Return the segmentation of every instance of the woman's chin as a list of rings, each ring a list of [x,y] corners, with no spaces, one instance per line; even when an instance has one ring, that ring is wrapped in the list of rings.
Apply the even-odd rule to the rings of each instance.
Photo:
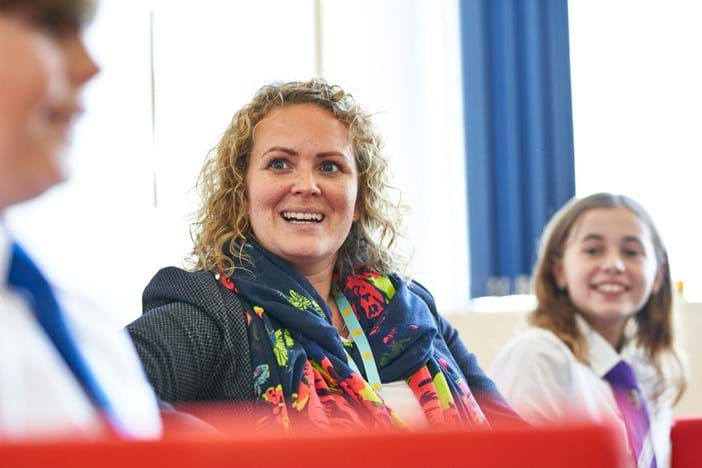
[[[337,251],[332,252],[328,252],[318,248],[318,246],[304,246],[306,247],[283,249],[275,253],[280,257],[287,261],[300,270],[305,270],[330,263],[333,265],[336,259]]]

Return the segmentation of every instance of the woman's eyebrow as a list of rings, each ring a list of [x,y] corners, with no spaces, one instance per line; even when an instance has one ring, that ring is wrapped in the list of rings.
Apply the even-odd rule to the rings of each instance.
[[[326,151],[315,154],[317,158],[323,158],[333,156],[337,156],[341,157],[345,159],[349,159],[347,155],[341,151],[337,151],[333,150],[334,151]]]
[[[298,153],[294,150],[290,148],[279,146],[273,146],[265,151],[262,155],[265,155],[271,152],[280,151],[278,152],[283,152],[290,155],[297,155]]]

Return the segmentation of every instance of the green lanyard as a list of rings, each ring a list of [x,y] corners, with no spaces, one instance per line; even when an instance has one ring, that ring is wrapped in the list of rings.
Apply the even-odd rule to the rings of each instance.
[[[368,382],[376,393],[381,393],[382,389],[381,382],[373,354],[367,338],[361,327],[357,317],[353,312],[349,302],[337,286],[333,283],[332,291],[337,306],[352,339],[356,345],[360,353]],[[354,370],[361,375],[353,359],[349,355],[349,363]]]

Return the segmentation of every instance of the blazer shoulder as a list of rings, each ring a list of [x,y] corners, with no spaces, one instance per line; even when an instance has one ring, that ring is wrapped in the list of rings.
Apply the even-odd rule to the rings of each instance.
[[[168,267],[160,270],[149,283],[145,289],[142,297],[144,314],[148,314],[157,309],[161,311],[196,310],[208,316],[229,334],[246,335],[246,325],[245,314],[247,307],[244,300],[237,294],[224,287],[217,279],[213,273],[206,271],[188,271],[175,267]]]
[[[188,271],[175,267],[167,267],[158,271],[145,288],[142,297],[143,308],[145,312],[173,302],[182,302],[206,309],[212,306],[212,302],[217,298],[221,298],[220,285],[213,273],[206,271]]]
[[[250,382],[250,356],[246,316],[247,307],[240,296],[222,285],[212,273],[204,271],[189,272],[175,267],[161,269],[148,284],[143,294],[143,315],[127,327],[158,396],[169,401],[250,400],[252,389]]]

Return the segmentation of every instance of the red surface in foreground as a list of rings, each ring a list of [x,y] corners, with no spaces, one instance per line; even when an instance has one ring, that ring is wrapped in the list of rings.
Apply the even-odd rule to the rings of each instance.
[[[223,433],[204,433],[186,425],[180,428],[170,423],[164,440],[131,442],[116,440],[39,442],[14,444],[0,444],[0,467],[50,467],[55,468],[110,467],[152,467],[156,468],[260,466],[347,467],[462,467],[557,467],[586,468],[623,466],[624,455],[616,445],[610,429],[603,426],[585,426],[543,429],[506,429],[487,431],[429,430],[406,432],[367,433],[336,431],[332,434],[307,431],[294,436],[258,434],[225,418],[216,417],[214,422]]]
[[[472,467],[608,468],[627,467],[628,459],[613,430],[606,426],[585,425],[547,428],[522,428],[470,431],[428,429],[414,432],[367,432],[335,431],[331,434],[313,430],[297,430],[294,436],[261,434],[252,430],[250,424],[242,424],[228,411],[213,407],[187,408],[217,428],[218,432],[187,418],[166,416],[166,431],[162,441],[126,441],[113,439],[40,441],[17,443],[0,442],[0,468],[21,467],[81,468],[86,467],[159,467],[170,468],[193,467],[253,467],[258,466],[307,467],[425,467],[429,468]],[[702,467],[702,418],[679,420],[673,430],[672,468]]]
[[[684,418],[676,421],[671,433],[672,448],[671,463],[671,468],[702,468],[702,417],[696,418]]]

